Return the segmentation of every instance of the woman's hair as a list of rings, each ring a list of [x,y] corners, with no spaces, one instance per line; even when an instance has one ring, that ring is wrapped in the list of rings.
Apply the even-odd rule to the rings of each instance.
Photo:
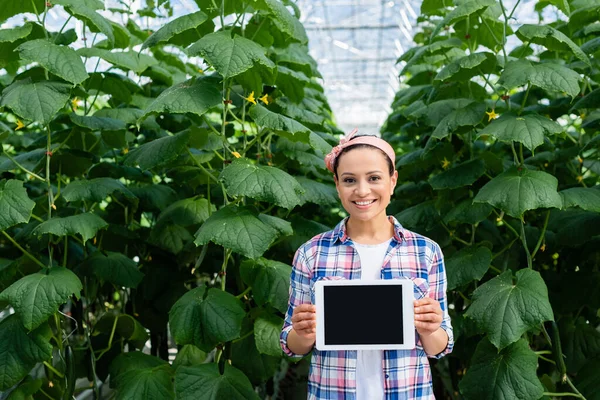
[[[337,170],[339,163],[340,158],[346,153],[352,150],[365,148],[378,150],[384,157],[387,163],[390,176],[394,175],[394,166],[391,159],[389,157],[384,151],[374,146],[367,144],[359,143],[354,145],[350,145],[342,149],[335,159],[333,163],[333,171],[336,178],[338,178],[337,174]],[[370,135],[363,134],[361,135],[357,135],[351,138],[350,142],[354,139],[359,137],[372,136],[374,135]]]

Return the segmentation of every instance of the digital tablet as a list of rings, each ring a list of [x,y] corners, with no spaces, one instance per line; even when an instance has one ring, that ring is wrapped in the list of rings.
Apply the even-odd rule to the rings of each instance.
[[[398,280],[320,280],[314,284],[317,320],[316,347],[319,350],[386,350],[411,349],[415,347],[414,302],[414,283],[406,278]]]

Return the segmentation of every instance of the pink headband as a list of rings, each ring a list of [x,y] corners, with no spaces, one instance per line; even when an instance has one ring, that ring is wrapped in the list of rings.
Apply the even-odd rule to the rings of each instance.
[[[336,159],[344,148],[359,144],[366,144],[377,148],[383,151],[390,159],[395,170],[395,152],[389,143],[380,138],[373,136],[361,136],[353,139],[358,131],[356,127],[352,132],[340,139],[340,143],[332,149],[330,153],[325,156],[325,163],[328,170],[334,173],[334,164]]]

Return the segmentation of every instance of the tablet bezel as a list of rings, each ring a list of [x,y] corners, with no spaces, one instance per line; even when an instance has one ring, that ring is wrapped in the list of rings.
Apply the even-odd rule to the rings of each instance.
[[[415,337],[414,312],[414,284],[412,280],[406,279],[380,280],[319,280],[314,285],[317,322],[316,343],[316,350],[405,350],[416,348]],[[344,345],[344,344],[327,345],[324,343],[325,335],[325,318],[323,309],[324,291],[324,286],[370,286],[372,285],[395,285],[402,286],[403,323],[404,333],[403,331],[404,344],[363,344],[359,345],[353,344]]]

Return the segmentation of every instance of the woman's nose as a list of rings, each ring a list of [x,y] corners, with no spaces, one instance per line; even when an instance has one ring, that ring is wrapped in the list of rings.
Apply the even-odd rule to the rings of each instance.
[[[356,189],[356,193],[357,195],[362,197],[368,195],[370,191],[370,186],[369,188],[368,182],[360,181],[359,181]]]

